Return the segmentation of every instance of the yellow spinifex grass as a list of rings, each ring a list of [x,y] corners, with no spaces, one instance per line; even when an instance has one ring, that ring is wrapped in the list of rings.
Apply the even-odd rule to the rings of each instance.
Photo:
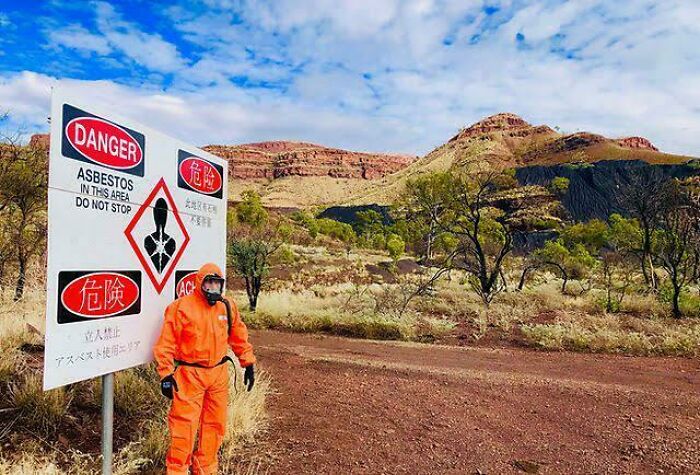
[[[14,475],[34,474],[77,475],[98,473],[101,462],[99,454],[60,450],[58,429],[65,418],[79,419],[81,410],[91,409],[94,415],[99,409],[101,391],[100,382],[96,379],[45,392],[42,390],[40,353],[35,352],[43,342],[45,294],[42,290],[29,290],[24,299],[14,303],[9,292],[0,292],[0,352],[4,355],[0,360],[0,392],[4,395],[2,407],[16,419],[5,436],[19,437],[23,442],[20,450],[15,447],[12,451],[0,446],[0,473]],[[160,393],[158,376],[153,363],[118,372],[115,378],[115,418],[122,422],[116,426],[130,426],[132,441],[115,453],[114,474],[121,475],[162,472],[168,444],[167,413],[170,404]],[[237,378],[231,377],[230,386],[229,418],[221,458],[222,467],[231,467],[226,473],[257,473],[259,463],[239,460],[242,447],[254,443],[267,426],[266,399],[271,390],[271,380],[264,371],[260,371],[254,388],[250,393],[243,390],[240,369],[230,369],[239,373]]]

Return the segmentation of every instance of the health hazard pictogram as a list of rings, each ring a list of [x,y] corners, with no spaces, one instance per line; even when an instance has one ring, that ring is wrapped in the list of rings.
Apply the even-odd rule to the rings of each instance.
[[[158,293],[160,294],[171,276],[190,239],[171,194],[162,177],[138,211],[124,232],[131,246]]]

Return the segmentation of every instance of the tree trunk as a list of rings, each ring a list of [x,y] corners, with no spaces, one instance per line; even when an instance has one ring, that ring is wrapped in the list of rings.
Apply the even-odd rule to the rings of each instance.
[[[434,235],[434,222],[431,221],[430,228],[428,234],[426,253],[426,262],[430,262],[433,256],[432,257],[433,252],[432,248],[434,238],[433,233]]]
[[[257,307],[257,303],[261,287],[262,279],[255,277],[253,277],[252,288],[253,293],[251,303],[251,312],[255,312]]]
[[[526,266],[523,270],[517,289],[519,292],[523,289],[526,279],[528,272],[535,269],[537,267],[533,266]]]
[[[564,272],[562,272],[562,276],[563,280],[561,289],[561,293],[564,294],[566,293],[566,286],[568,282],[568,275]]]
[[[502,281],[503,287],[504,292],[508,293],[508,288],[506,279],[502,270],[500,270],[499,273]]]
[[[19,271],[17,280],[16,285],[14,297],[14,301],[18,301],[23,297],[24,289],[26,278],[26,259],[22,257],[19,260]]]
[[[656,290],[658,289],[658,285],[656,277],[655,271],[651,254],[649,252],[648,256],[650,272],[651,285],[652,289]]]
[[[674,318],[679,319],[683,316],[680,309],[680,305],[679,298],[680,300],[681,287],[677,287],[674,283],[673,288],[674,292],[673,297],[673,308],[672,312]]]
[[[647,255],[643,254],[641,260],[641,269],[644,280],[646,285],[651,288],[653,285],[653,279],[651,278],[647,269],[646,260],[647,262],[646,256]]]
[[[642,223],[644,236],[643,236],[641,266],[642,272],[646,285],[652,289],[656,289],[656,282],[654,278],[654,274],[653,263],[651,257],[651,231],[649,226],[644,220]],[[649,269],[647,272],[647,260],[649,264]]]
[[[253,292],[252,285],[249,277],[244,277],[245,282],[246,286],[246,293],[248,298],[250,310],[253,312],[255,311],[256,301],[254,297]]]

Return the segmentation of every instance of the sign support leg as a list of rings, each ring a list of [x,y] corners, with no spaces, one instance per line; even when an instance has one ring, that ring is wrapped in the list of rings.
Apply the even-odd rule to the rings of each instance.
[[[102,475],[112,475],[113,436],[113,410],[114,388],[114,373],[109,373],[102,376]]]

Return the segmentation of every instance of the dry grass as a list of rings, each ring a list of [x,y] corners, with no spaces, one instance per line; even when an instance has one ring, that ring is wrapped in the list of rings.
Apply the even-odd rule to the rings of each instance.
[[[159,388],[159,377],[154,363],[147,365],[116,373],[114,386],[115,408],[116,413],[129,417],[139,417],[152,416],[164,412],[163,398]]]
[[[49,391],[43,392],[41,376],[35,373],[28,373],[11,383],[10,390],[10,402],[12,407],[19,412],[21,425],[28,430],[37,430],[41,433],[54,433],[62,418],[68,413],[72,401],[73,393],[64,388],[60,388]]]
[[[44,313],[43,292],[29,291],[26,299],[15,303],[5,294],[0,295],[0,349],[4,357],[0,361],[0,394],[5,402],[0,405],[10,417],[2,436],[21,443],[21,450],[11,444],[0,447],[0,474],[29,474],[42,473],[68,475],[79,475],[97,473],[100,462],[97,452],[60,451],[59,435],[64,438],[71,433],[65,430],[68,420],[77,421],[84,417],[98,419],[101,391],[100,382],[96,379],[45,392],[42,388],[40,364],[28,364],[32,356],[25,347],[42,343],[39,335],[27,330],[27,323],[42,329],[40,321]],[[128,436],[133,439],[115,454],[115,473],[120,475],[151,473],[161,473],[169,441],[166,420],[169,404],[160,393],[158,376],[153,363],[119,372],[115,378],[115,417],[118,427],[132,427]],[[239,462],[242,447],[253,445],[267,425],[265,402],[272,386],[269,377],[261,371],[252,392],[244,392],[241,386],[243,377],[231,378],[231,393],[227,431],[221,462],[232,469],[225,473],[257,473],[257,469],[249,472],[258,462]]]
[[[237,369],[231,369],[231,388],[226,431],[222,447],[222,462],[235,461],[240,448],[244,445],[253,443],[260,434],[266,430],[268,422],[268,418],[265,405],[267,397],[272,391],[270,376],[264,371],[257,371],[255,385],[251,391],[247,391],[242,384],[242,379],[239,372],[238,376],[234,378],[233,371],[241,371]]]
[[[506,278],[511,284],[507,292],[500,293],[488,308],[464,283],[464,275],[453,271],[450,280],[444,279],[437,284],[432,295],[416,298],[404,309],[401,304],[412,283],[401,279],[395,284],[366,284],[356,278],[364,269],[357,269],[353,272],[343,272],[346,281],[290,278],[287,282],[279,280],[273,291],[267,290],[261,295],[256,313],[245,312],[245,320],[252,327],[278,329],[299,332],[320,332],[356,338],[429,341],[452,335],[470,338],[475,341],[489,335],[488,340],[530,344],[542,348],[649,355],[653,354],[693,356],[697,354],[697,329],[692,318],[681,323],[669,318],[669,306],[652,293],[635,293],[624,297],[618,313],[608,315],[605,311],[604,291],[590,287],[590,283],[573,280],[568,283],[566,295],[561,292],[561,280],[550,272],[537,274],[530,285],[521,292],[514,291],[513,284],[518,282],[519,274],[514,271]],[[307,274],[329,275],[350,266],[348,257],[332,257],[321,248],[305,248],[300,245],[296,251],[308,265]],[[364,259],[382,259],[358,250],[358,264]],[[244,293],[235,296],[239,303],[247,302]]]
[[[621,317],[613,315],[569,317],[555,323],[523,325],[521,329],[526,341],[538,347],[546,349],[612,353],[621,353],[631,355],[698,356],[700,356],[700,324],[693,322],[678,323],[670,321],[646,320],[633,317]]]
[[[386,294],[391,285],[380,286],[376,285],[358,288],[350,284],[342,284],[321,290],[310,290],[296,293],[287,290],[267,293],[261,298],[255,313],[246,312],[244,317],[245,323],[253,328],[268,328],[299,332],[320,332],[355,338],[420,341],[440,337],[450,332],[455,324],[450,320],[421,315],[414,311],[400,312],[393,308]],[[243,303],[246,297],[239,295],[236,300]]]
[[[475,294],[465,291],[458,281],[444,282],[440,288],[438,302],[429,309],[446,317],[465,322],[473,328],[472,336],[476,341],[494,329],[506,332],[512,338],[542,349],[639,355],[700,356],[700,323],[695,319],[675,320],[669,317],[668,307],[652,294],[633,294],[624,299],[619,313],[607,314],[604,310],[602,291],[596,289],[580,294],[580,283],[572,282],[569,287],[575,295],[563,295],[560,290],[561,280],[551,277],[522,292],[507,292],[500,295],[488,308],[484,308]]]

